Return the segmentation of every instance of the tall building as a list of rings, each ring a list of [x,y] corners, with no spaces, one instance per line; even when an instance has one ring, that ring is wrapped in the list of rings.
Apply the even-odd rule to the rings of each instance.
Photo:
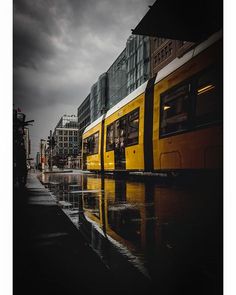
[[[147,80],[151,77],[150,68],[150,37],[146,36],[131,35],[128,39],[126,43],[126,49],[127,71],[127,94],[132,92]]]
[[[60,166],[66,166],[68,162],[68,157],[72,158],[76,158],[78,155],[78,120],[77,116],[73,115],[66,115],[62,116],[55,128],[53,134],[53,136],[56,142],[56,146],[53,150],[53,159],[54,165]]]
[[[124,49],[106,72],[100,75],[97,82],[92,85],[89,96],[81,104],[78,109],[79,137],[79,149],[81,149],[81,140],[83,131],[87,125],[95,120],[143,83],[150,78],[150,38],[141,36],[130,36]]]
[[[97,82],[93,84],[92,88],[91,86],[90,99],[90,117],[92,123],[94,121],[99,117],[106,111],[107,105],[107,73],[104,73],[100,75]]]
[[[106,112],[107,108],[107,96],[108,92],[107,77],[107,71],[99,76],[98,83],[98,117],[99,117],[104,113]]]
[[[95,121],[99,116],[99,109],[98,100],[98,84],[97,82],[92,85],[90,95],[90,114],[91,122]]]
[[[82,135],[85,129],[90,123],[90,94],[89,94],[77,109],[78,125],[78,151],[80,155],[80,153],[82,146]]]
[[[110,67],[107,72],[107,97],[108,95],[107,102],[107,109],[109,109],[117,103],[127,95],[127,76],[126,55],[126,49],[124,49],[118,57]]]

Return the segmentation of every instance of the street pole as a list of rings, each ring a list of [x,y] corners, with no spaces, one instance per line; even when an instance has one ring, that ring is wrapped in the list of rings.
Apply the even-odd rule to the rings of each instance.
[[[50,171],[52,171],[52,130],[50,130],[50,144],[51,142],[50,147]]]
[[[43,157],[42,152],[43,149],[42,144],[42,138],[40,141],[40,156],[41,170],[42,168]]]
[[[44,164],[45,166],[44,162],[45,164],[45,149],[44,151],[45,147],[45,143],[44,145],[45,140],[44,139],[40,139],[40,157],[41,169],[43,173],[44,171],[44,167],[45,169]]]

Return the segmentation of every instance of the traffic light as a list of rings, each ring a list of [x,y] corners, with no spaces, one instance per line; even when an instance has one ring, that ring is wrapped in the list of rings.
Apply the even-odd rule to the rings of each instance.
[[[52,147],[53,149],[56,145],[56,141],[54,137],[52,137],[52,143],[51,141]]]
[[[49,148],[53,148],[52,149],[56,146],[56,141],[54,137],[50,138],[50,136],[48,136],[47,145],[48,143]]]
[[[49,135],[48,138],[47,143],[50,148],[51,146],[51,139]]]

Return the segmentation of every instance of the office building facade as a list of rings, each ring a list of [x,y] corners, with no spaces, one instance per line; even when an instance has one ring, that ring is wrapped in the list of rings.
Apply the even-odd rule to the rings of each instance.
[[[126,54],[126,49],[124,49],[115,61],[110,67],[107,72],[107,110],[114,106],[117,103],[123,98],[127,95],[127,75]]]
[[[127,94],[132,92],[151,77],[150,66],[150,37],[146,36],[131,35],[128,39],[126,43],[126,57],[127,79]]]
[[[53,136],[56,142],[56,145],[53,150],[53,161],[54,165],[59,166],[67,166],[68,162],[68,157],[72,158],[77,158],[78,154],[78,120],[77,116],[73,115],[66,115],[62,116],[55,128],[53,134]]]
[[[150,64],[151,68],[150,72],[152,77],[155,75],[168,64],[174,59],[177,57],[180,57],[189,50],[193,47],[194,43],[190,42],[175,40],[167,39],[163,38],[151,37],[150,40]]]
[[[78,125],[78,151],[79,155],[82,147],[82,135],[85,129],[90,123],[91,122],[90,115],[90,94],[89,94],[77,109]]]

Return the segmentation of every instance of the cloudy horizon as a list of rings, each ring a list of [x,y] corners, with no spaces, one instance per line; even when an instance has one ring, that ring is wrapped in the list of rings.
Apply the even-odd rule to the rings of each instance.
[[[13,61],[14,65],[13,72],[13,102],[15,108],[19,107],[26,115],[27,120],[35,119],[34,126],[30,127],[30,133],[32,145],[31,156],[34,157],[39,148],[40,138],[47,138],[50,129],[53,129],[63,114],[76,115],[78,107],[89,93],[91,87],[102,73],[106,72],[111,65],[125,47],[126,41],[135,27],[149,9],[148,5],[153,4],[154,0],[129,0],[111,1],[105,0],[89,1],[63,0],[41,0],[37,1],[25,0],[13,0]]]

